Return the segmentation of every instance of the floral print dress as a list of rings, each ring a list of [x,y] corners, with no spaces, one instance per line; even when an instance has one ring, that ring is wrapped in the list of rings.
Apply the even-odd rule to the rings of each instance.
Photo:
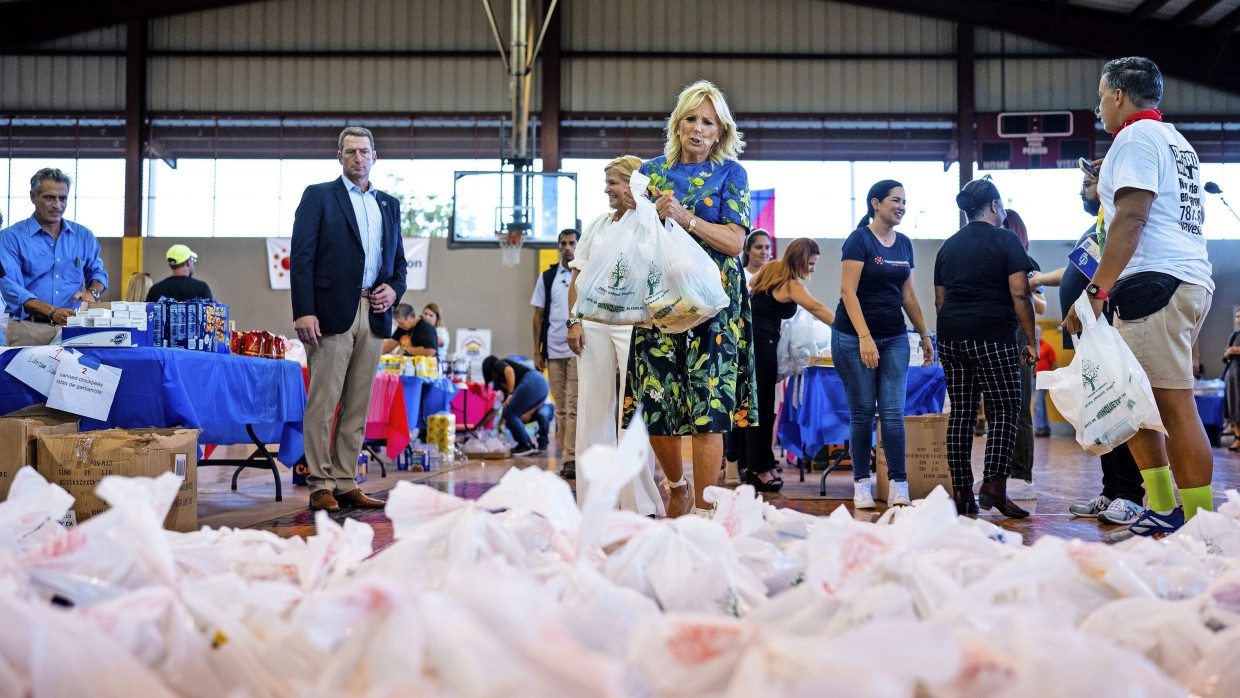
[[[712,319],[682,334],[665,334],[656,329],[636,327],[633,332],[627,372],[623,414],[626,427],[639,404],[651,436],[682,436],[700,433],[720,433],[757,424],[756,395],[750,301],[739,260],[718,251],[694,236],[719,267],[724,289],[732,303]],[[663,155],[643,164],[640,171],[650,177],[650,195],[655,199],[662,193],[673,193],[685,208],[708,223],[750,225],[750,194],[745,169],[736,161],[670,165]]]

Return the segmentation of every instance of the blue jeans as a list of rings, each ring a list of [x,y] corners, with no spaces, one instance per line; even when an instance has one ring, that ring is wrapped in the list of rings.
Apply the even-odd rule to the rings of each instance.
[[[1033,425],[1035,430],[1043,433],[1048,432],[1050,428],[1046,403],[1047,394],[1047,390],[1043,389],[1035,389],[1033,404]]]
[[[545,377],[537,371],[530,370],[520,380],[514,389],[503,411],[502,419],[509,432],[522,448],[532,446],[521,418],[523,414],[546,401],[549,393],[549,385]],[[549,434],[549,420],[544,410],[539,410],[534,413],[534,418],[538,425],[538,448],[544,449],[548,446]]]
[[[906,334],[875,340],[879,355],[878,367],[872,369],[865,366],[860,358],[860,340],[857,336],[839,332],[832,332],[831,343],[835,368],[845,387],[850,411],[850,431],[849,442],[854,480],[869,479],[871,467],[871,451],[876,411],[881,425],[882,446],[886,457],[889,480],[906,482],[904,413],[907,374],[910,358],[910,346]]]

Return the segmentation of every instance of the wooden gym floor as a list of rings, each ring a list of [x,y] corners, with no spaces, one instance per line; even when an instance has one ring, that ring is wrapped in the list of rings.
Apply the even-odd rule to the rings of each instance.
[[[982,512],[981,518],[1023,535],[1026,545],[1045,535],[1088,541],[1103,541],[1105,534],[1118,528],[1089,519],[1075,518],[1068,513],[1068,505],[1092,498],[1100,492],[1099,459],[1085,455],[1072,437],[1059,435],[1036,440],[1034,469],[1037,500],[1017,502],[1033,514],[1026,520],[1009,520],[995,513]],[[274,502],[274,484],[269,473],[250,469],[240,477],[238,491],[230,491],[231,467],[203,467],[199,469],[199,525],[265,529],[283,536],[309,536],[315,532],[314,515],[307,510],[308,489],[291,485],[291,473],[283,472],[284,502]],[[556,470],[561,459],[553,456],[532,458],[458,462],[438,472],[414,473],[389,467],[386,478],[379,477],[379,467],[373,467],[368,482],[361,485],[363,491],[382,499],[398,480],[409,480],[473,500],[495,484],[509,467],[538,467]],[[786,484],[781,493],[764,495],[771,504],[823,516],[842,506],[852,511],[851,470],[838,469],[827,477],[827,498],[818,497],[820,473],[807,474],[804,483],[798,481],[798,469],[786,465],[782,473]],[[1225,488],[1240,488],[1240,455],[1225,448],[1213,449],[1215,502],[1222,501]],[[380,510],[345,510],[333,515],[336,520],[352,518],[373,526],[375,551],[392,544],[392,525]],[[973,454],[974,468],[980,478],[984,439],[976,439]],[[870,521],[886,508],[880,501],[877,509],[853,514]],[[688,441],[682,458],[689,463]],[[1232,441],[1225,436],[1224,447]]]

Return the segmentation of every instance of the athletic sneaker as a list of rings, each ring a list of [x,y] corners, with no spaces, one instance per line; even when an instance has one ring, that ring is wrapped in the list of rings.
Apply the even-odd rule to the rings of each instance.
[[[535,455],[540,452],[540,451],[530,444],[529,446],[517,446],[511,453],[511,457],[526,457]]]
[[[1070,513],[1078,517],[1083,517],[1094,518],[1109,507],[1112,500],[1104,495],[1099,495],[1087,503],[1071,505],[1069,508]]]
[[[907,506],[911,505],[911,501],[909,497],[907,481],[902,482],[894,481],[890,481],[889,485],[888,506]]]
[[[1129,525],[1134,523],[1144,510],[1141,504],[1122,498],[1112,500],[1108,508],[1098,514],[1098,519],[1102,524]]]
[[[1129,527],[1121,529],[1112,531],[1106,535],[1105,539],[1107,543],[1114,544],[1136,537]]]
[[[1035,483],[1031,480],[1026,480],[1010,478],[1007,483],[1006,493],[1009,499],[1023,501],[1032,501],[1037,499]]]
[[[1185,522],[1182,508],[1178,507],[1168,514],[1161,514],[1152,510],[1145,510],[1128,529],[1135,535],[1157,538],[1161,538],[1178,530]]]
[[[874,509],[876,506],[871,491],[871,483],[868,477],[866,480],[854,481],[854,509]]]

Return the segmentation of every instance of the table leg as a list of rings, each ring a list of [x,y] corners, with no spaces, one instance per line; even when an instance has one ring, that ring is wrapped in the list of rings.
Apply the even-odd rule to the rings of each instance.
[[[843,447],[832,456],[822,474],[820,481],[820,497],[826,497],[826,489],[825,485],[827,476],[837,468],[839,467],[841,462],[849,453],[847,440]]]
[[[246,424],[247,433],[257,449],[245,459],[206,459],[199,461],[198,465],[217,466],[237,466],[230,483],[233,491],[237,491],[237,482],[240,472],[246,468],[256,468],[270,470],[273,476],[276,492],[275,501],[282,501],[282,486],[278,468],[271,454],[255,433],[251,424]]]
[[[378,452],[375,443],[363,441],[363,450],[372,456],[372,460],[380,465],[381,471],[381,477],[386,478],[386,470],[383,461]]]

